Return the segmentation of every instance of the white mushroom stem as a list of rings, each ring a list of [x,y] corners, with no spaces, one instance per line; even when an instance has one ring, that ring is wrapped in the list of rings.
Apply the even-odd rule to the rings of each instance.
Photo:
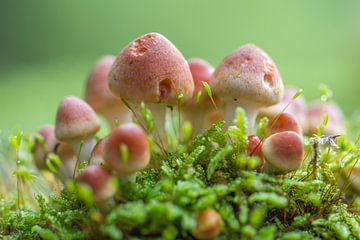
[[[208,113],[208,108],[200,106],[195,106],[197,107],[183,107],[182,110],[182,114],[183,114],[182,118],[182,122],[187,121],[191,122],[192,128],[192,132],[193,136],[195,136],[200,133],[207,127]]]
[[[159,144],[163,146],[165,148],[167,145],[167,137],[165,127],[165,123],[168,118],[168,108],[165,104],[157,103],[147,103],[146,106],[151,112],[153,116],[153,119],[155,127],[154,132],[153,134],[156,141],[160,141]]]
[[[114,108],[105,110],[104,109],[101,113],[106,119],[110,127],[112,128],[116,127],[116,123],[118,122],[120,124],[131,122],[132,122],[132,115],[131,111],[126,108],[127,109],[120,109],[117,107]]]
[[[255,104],[248,102],[250,101],[243,100],[238,99],[237,101],[228,101],[225,106],[225,116],[226,126],[231,126],[235,117],[235,111],[237,107],[241,107],[245,110],[248,122],[248,125],[247,134],[251,134],[254,128],[256,117],[258,113],[260,107]]]
[[[89,161],[91,157],[91,154],[93,149],[96,144],[96,141],[94,137],[91,137],[87,139],[82,140],[84,141],[69,142],[75,152],[76,156],[78,159],[78,164],[79,164],[85,161]]]

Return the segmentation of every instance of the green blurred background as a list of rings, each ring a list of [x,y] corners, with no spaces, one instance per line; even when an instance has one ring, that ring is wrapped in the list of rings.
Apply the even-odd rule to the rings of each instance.
[[[32,131],[42,124],[53,122],[58,104],[65,95],[83,96],[83,86],[89,70],[98,57],[105,54],[117,54],[131,39],[148,32],[157,31],[168,37],[182,51],[186,58],[195,57],[203,57],[216,66],[223,57],[244,43],[253,42],[267,51],[276,62],[282,74],[284,82],[304,89],[306,98],[310,101],[318,97],[318,85],[323,82],[333,89],[335,99],[348,115],[359,107],[360,93],[360,1],[314,0],[298,1],[257,1],[165,0],[158,1],[154,0],[114,0],[98,1],[82,0],[40,1],[0,0],[0,129],[7,130],[17,127]]]

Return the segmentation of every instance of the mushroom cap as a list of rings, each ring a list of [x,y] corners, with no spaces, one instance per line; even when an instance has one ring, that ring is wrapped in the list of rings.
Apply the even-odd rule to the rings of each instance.
[[[90,137],[94,136],[99,129],[100,125],[99,121],[94,111],[87,103],[80,99],[72,96],[68,96],[63,99],[58,109],[56,119],[55,132],[57,139],[65,142],[78,141],[86,139]]]
[[[306,114],[307,108],[304,96],[302,95],[298,96],[297,98],[292,101],[291,100],[293,96],[297,93],[297,90],[293,87],[287,86],[285,89],[284,94],[280,102],[272,106],[260,109],[259,114],[260,117],[266,116],[270,119],[274,118],[275,116],[283,111],[287,113],[290,113],[295,115],[299,121],[302,126],[303,129],[306,129]],[[288,107],[285,110],[284,109],[286,106]],[[292,103],[288,106],[287,105],[290,103],[291,102]]]
[[[345,132],[345,127],[344,116],[340,108],[333,102],[319,102],[321,101],[313,103],[310,107],[309,105],[307,112],[308,130],[307,134],[310,135],[317,133],[317,127],[321,126],[323,122],[323,118],[325,113],[329,114],[328,115],[328,122],[323,131],[323,134],[327,135],[331,135],[342,134]]]
[[[105,138],[99,139],[95,146],[93,148],[91,154],[91,159],[92,163],[97,164],[101,164],[99,163],[103,162],[103,153],[106,140],[106,136]]]
[[[150,154],[149,147],[146,134],[142,128],[135,124],[131,123],[126,123],[117,128],[113,129],[107,138],[104,145],[103,154],[104,161],[113,169],[117,172],[126,174],[135,172],[144,169],[148,165],[150,158]],[[121,151],[121,146],[126,145],[128,152],[128,157],[127,161],[123,159]]]
[[[295,116],[293,114],[284,112],[284,113],[279,114],[276,119],[273,119],[273,121],[270,121],[268,126],[266,130],[267,135],[271,135],[277,133],[285,131],[292,131],[298,133],[301,137],[302,135],[302,128],[299,122]]]
[[[258,136],[254,135],[249,135],[247,138],[248,142],[246,151],[247,155],[252,156],[256,156],[260,159],[260,163],[258,169],[262,169],[263,165],[264,167],[265,162],[262,151],[262,142],[260,138]]]
[[[270,136],[264,140],[262,147],[262,151],[265,158],[267,167],[271,172],[278,173],[284,173],[298,169],[302,163],[304,152],[301,136],[293,131],[283,131],[285,132],[276,133]]]
[[[115,60],[115,56],[107,55],[102,57],[96,62],[91,71],[89,75],[87,83],[85,89],[85,100],[95,111],[100,113],[105,112],[110,109],[119,108],[125,108],[124,104],[119,99],[119,98],[113,95],[109,88],[108,83],[108,75],[113,64]]]
[[[98,165],[91,165],[87,167],[86,167],[82,173],[77,177],[77,180],[82,183],[89,185],[92,190],[94,197],[95,201],[99,202],[100,201],[106,200],[108,198],[112,196],[115,191],[114,187],[112,185],[111,176],[107,170],[102,167]]]
[[[204,59],[198,58],[188,59],[188,64],[191,72],[194,83],[194,92],[195,94],[200,91],[203,91],[203,82],[209,83],[211,79],[212,73],[214,72],[214,68],[206,61]]]
[[[217,97],[227,100],[238,100],[240,99],[249,101],[258,106],[269,106],[278,103],[282,98],[284,86],[279,72],[274,62],[264,51],[253,44],[246,44],[225,57],[215,70],[211,84],[213,91]]]
[[[33,154],[35,162],[35,165],[40,169],[46,169],[47,167],[45,161],[48,153],[53,152],[57,143],[57,140],[55,135],[54,126],[50,125],[43,125],[37,133],[42,137],[43,141],[43,143],[42,143],[37,139],[35,139],[34,146]]]
[[[142,101],[146,102],[172,104],[176,103],[176,98],[181,92],[184,96],[184,100],[191,98],[193,93],[194,86],[191,74],[190,69],[185,59],[178,49],[166,38],[158,33],[148,33],[132,41],[120,52],[115,61],[109,74],[109,86],[112,92],[116,95],[133,102],[138,102]]]
[[[196,219],[197,225],[195,230],[193,234],[196,238],[197,239],[211,239],[219,235],[221,229],[222,221],[221,217],[218,212],[213,209],[204,209],[197,214]]]

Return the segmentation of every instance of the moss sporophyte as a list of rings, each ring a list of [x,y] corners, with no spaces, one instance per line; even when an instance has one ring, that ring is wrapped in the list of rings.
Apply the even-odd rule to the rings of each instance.
[[[340,109],[330,100],[331,92],[327,87],[321,86],[322,100],[308,107],[301,90],[283,86],[279,72],[271,58],[261,49],[253,45],[245,45],[226,57],[215,70],[203,59],[192,59],[187,62],[181,53],[168,39],[157,33],[150,33],[136,39],[124,48],[117,57],[107,56],[99,60],[91,71],[87,85],[85,102],[75,97],[66,97],[59,106],[56,125],[44,125],[36,135],[15,131],[7,136],[0,132],[0,239],[7,239],[269,239],[360,239],[360,164],[360,135],[353,140],[350,134],[345,134],[344,119]],[[100,127],[95,111],[107,118],[111,131],[105,136],[94,136]],[[263,98],[250,98],[259,93]]]

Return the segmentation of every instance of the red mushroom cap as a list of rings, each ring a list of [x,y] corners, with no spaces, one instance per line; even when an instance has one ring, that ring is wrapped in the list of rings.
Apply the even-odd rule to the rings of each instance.
[[[302,138],[296,133],[292,131],[283,131],[285,132],[276,133],[272,135],[265,139],[262,146],[262,151],[266,161],[265,167],[271,172],[278,173],[285,173],[290,171],[297,170],[301,166],[304,154],[304,150],[302,142]]]
[[[38,130],[38,135],[42,137],[43,141],[44,142],[41,142],[37,139],[35,139],[33,153],[35,164],[39,169],[47,169],[46,162],[45,163],[46,158],[49,153],[54,151],[55,147],[58,142],[55,136],[54,126],[50,125],[46,125],[42,127],[41,127],[39,131]]]
[[[61,141],[67,142],[84,140],[90,137],[94,136],[99,129],[100,125],[99,121],[95,113],[91,107],[87,103],[80,99],[76,97],[69,96],[64,98],[60,104],[57,112],[55,130],[56,137]]]
[[[302,135],[302,128],[300,124],[294,115],[290,113],[285,113],[285,112],[278,115],[271,121],[270,121],[266,131],[267,136],[277,133],[285,131],[292,131],[298,133],[301,137]]]
[[[86,168],[77,178],[79,182],[84,183],[90,186],[93,192],[94,198],[97,202],[106,200],[107,199],[113,195],[114,191],[115,190],[113,186],[111,186],[112,182],[111,181],[111,176],[107,170],[102,167],[98,165],[91,165],[87,167]]]
[[[125,99],[135,102],[145,101],[143,102],[174,104],[177,100],[177,96],[182,93],[184,96],[184,100],[192,97],[194,86],[189,66],[181,53],[169,40],[159,33],[148,33],[130,42],[120,53],[117,57],[109,75],[109,86],[112,92],[117,96],[121,96]]]
[[[113,169],[117,172],[122,173],[132,173],[144,169],[148,165],[150,158],[149,146],[148,144],[147,137],[143,129],[137,125],[132,123],[126,123],[117,128],[113,129],[107,138],[104,147],[103,153],[104,161]],[[122,145],[126,146],[128,151],[128,160],[123,159],[121,151],[121,147]]]

